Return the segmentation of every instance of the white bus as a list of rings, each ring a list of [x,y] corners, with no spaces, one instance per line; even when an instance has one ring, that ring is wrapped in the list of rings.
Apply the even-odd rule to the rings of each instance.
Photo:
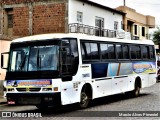
[[[148,87],[156,83],[156,75],[157,69],[154,45],[152,41],[148,40],[130,40],[111,38],[91,36],[80,34],[43,34],[33,36],[25,37],[13,40],[10,47],[9,57],[5,81],[4,85],[6,89],[6,95],[8,104],[20,104],[35,105],[39,108],[47,108],[48,106],[61,105],[65,105],[74,103],[78,103],[81,108],[86,108],[91,100],[105,96],[122,93],[129,92],[138,97],[141,88]],[[1,55],[3,68],[4,57],[3,56],[5,53]]]

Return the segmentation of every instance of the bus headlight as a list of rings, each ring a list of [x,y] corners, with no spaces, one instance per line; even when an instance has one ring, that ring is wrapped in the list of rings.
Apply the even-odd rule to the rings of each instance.
[[[42,91],[52,91],[52,88],[43,88]]]
[[[10,92],[14,92],[14,88],[7,88],[7,91]]]

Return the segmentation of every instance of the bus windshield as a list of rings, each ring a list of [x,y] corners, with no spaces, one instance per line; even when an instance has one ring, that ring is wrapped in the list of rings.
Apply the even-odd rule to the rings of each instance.
[[[54,70],[58,71],[58,65],[59,51],[59,46],[57,45],[48,45],[44,46],[34,46],[18,47],[11,50],[11,54],[10,61],[9,70],[10,72],[21,71],[25,72],[30,71],[39,71]]]

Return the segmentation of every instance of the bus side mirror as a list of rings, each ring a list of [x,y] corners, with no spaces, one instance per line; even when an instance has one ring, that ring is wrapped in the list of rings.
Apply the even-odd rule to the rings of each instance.
[[[9,53],[7,52],[5,53],[1,53],[1,68],[3,69],[7,69],[8,67],[8,63]]]

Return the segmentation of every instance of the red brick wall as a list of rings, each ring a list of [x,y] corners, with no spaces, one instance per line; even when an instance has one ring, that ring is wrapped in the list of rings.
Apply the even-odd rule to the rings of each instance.
[[[65,3],[57,3],[41,5],[35,3],[32,7],[32,9],[30,12],[32,12],[32,22],[29,23],[29,7],[28,4],[23,4],[24,7],[13,7],[13,36],[26,36],[30,35],[31,30],[33,35],[37,34],[52,33],[65,33]],[[4,0],[7,2],[11,4],[12,3],[19,3],[23,1],[28,1],[26,0]],[[32,0],[35,1],[41,1],[39,0]],[[13,5],[15,6],[15,4]]]
[[[23,3],[36,2],[45,1],[43,0],[0,0],[0,4],[18,4]],[[47,1],[52,1],[50,0],[44,0]]]
[[[3,25],[1,21],[3,19],[1,19],[3,11],[3,9],[0,9],[0,17],[1,15],[0,20],[0,34],[2,34],[2,32],[3,26],[1,25]]]
[[[64,33],[65,31],[65,5],[64,3],[58,4],[43,5],[35,6],[33,8],[33,34],[50,33]]]
[[[13,35],[16,36],[27,36],[29,33],[29,28],[28,30],[29,24],[29,8],[27,7],[17,7],[13,9],[13,19],[14,17],[13,22]]]

